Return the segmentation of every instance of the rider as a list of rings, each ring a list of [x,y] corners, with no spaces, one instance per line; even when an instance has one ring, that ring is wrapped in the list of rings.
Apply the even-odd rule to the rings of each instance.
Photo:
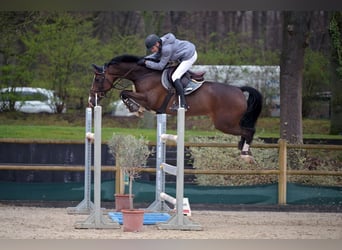
[[[180,99],[180,106],[186,109],[190,108],[186,105],[183,86],[180,80],[184,73],[188,71],[197,59],[197,54],[195,45],[189,41],[177,39],[173,33],[168,33],[159,38],[156,34],[149,34],[145,40],[146,48],[153,54],[146,57],[140,60],[137,64],[144,65],[149,68],[157,70],[163,70],[169,62],[179,61],[180,63],[177,68],[172,75],[173,86],[176,88],[176,92]],[[147,59],[155,59],[153,60],[145,60]]]

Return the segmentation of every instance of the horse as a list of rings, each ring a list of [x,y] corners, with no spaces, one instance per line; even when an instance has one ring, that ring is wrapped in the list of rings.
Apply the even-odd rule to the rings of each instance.
[[[173,88],[166,89],[162,84],[162,71],[153,70],[137,64],[141,57],[133,55],[124,55],[126,54],[115,57],[103,66],[102,71],[94,63],[94,76],[89,95],[88,103],[90,107],[94,106],[112,89],[122,90],[119,95],[128,108],[130,112],[139,112],[142,108],[148,111],[176,115],[176,112],[171,108],[177,101],[177,97]],[[186,95],[186,101],[189,107],[186,112],[186,116],[196,116],[205,115],[210,117],[216,129],[226,134],[241,136],[238,147],[241,152],[240,156],[244,158],[253,158],[250,150],[250,146],[253,140],[255,130],[255,126],[262,109],[262,94],[256,89],[249,86],[244,86],[240,87],[212,81],[204,81],[201,87],[190,94]],[[134,86],[134,91],[126,89],[119,84],[123,78],[132,82]],[[243,93],[248,92],[248,97]]]

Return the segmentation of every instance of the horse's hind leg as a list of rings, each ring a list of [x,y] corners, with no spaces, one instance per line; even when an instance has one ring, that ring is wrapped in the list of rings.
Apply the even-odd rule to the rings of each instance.
[[[254,133],[255,133],[255,129],[253,128],[249,128],[241,127],[241,125],[232,124],[232,123],[229,124],[225,121],[230,119],[224,119],[220,117],[222,119],[218,119],[214,120],[213,118],[214,122],[215,128],[225,133],[240,136],[241,134],[241,138],[238,144],[238,149],[241,150],[241,157],[244,158],[250,158],[249,162],[250,161],[254,161],[250,151],[250,145],[253,139]]]
[[[250,146],[253,140],[255,129],[249,128],[242,128],[243,132],[243,134],[238,144],[239,151],[240,149],[241,151],[241,157],[245,159],[250,162],[254,162],[254,160],[252,154],[250,150]]]
[[[238,143],[238,149],[241,150],[242,150],[244,144],[246,140],[243,136],[241,136],[240,141]]]
[[[251,128],[242,128],[242,135],[240,140],[238,144],[239,151],[240,150],[242,150],[245,143],[246,144],[250,145],[252,143],[255,131],[255,129]]]

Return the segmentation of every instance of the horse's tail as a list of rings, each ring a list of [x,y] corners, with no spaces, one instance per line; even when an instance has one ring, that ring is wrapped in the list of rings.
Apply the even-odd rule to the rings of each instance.
[[[246,92],[250,93],[249,94],[247,102],[247,110],[240,122],[240,126],[244,128],[251,129],[255,130],[255,125],[260,114],[262,109],[262,105],[263,99],[262,95],[257,89],[247,86],[242,86],[244,87],[240,87],[241,91]]]

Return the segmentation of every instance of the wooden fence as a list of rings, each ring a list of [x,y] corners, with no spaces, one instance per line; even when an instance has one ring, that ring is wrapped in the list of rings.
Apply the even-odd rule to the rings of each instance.
[[[253,144],[254,148],[279,148],[279,165],[277,169],[269,170],[210,170],[188,169],[184,169],[184,174],[194,174],[217,175],[278,175],[278,204],[282,205],[286,205],[287,179],[288,175],[335,176],[342,176],[342,171],[337,171],[295,170],[291,170],[287,169],[287,150],[291,148],[296,149],[304,149],[311,150],[315,149],[324,150],[335,150],[339,151],[342,150],[342,145],[331,145],[309,144],[288,144],[284,139],[280,139],[277,144]],[[5,165],[0,165],[0,170],[17,170],[56,171],[83,171],[85,166],[78,166],[74,165],[70,166],[52,165]],[[185,143],[185,147],[236,147],[236,144],[222,143]],[[117,171],[116,166],[102,166],[101,171]],[[151,173],[155,173],[156,168],[143,168],[141,172]]]

